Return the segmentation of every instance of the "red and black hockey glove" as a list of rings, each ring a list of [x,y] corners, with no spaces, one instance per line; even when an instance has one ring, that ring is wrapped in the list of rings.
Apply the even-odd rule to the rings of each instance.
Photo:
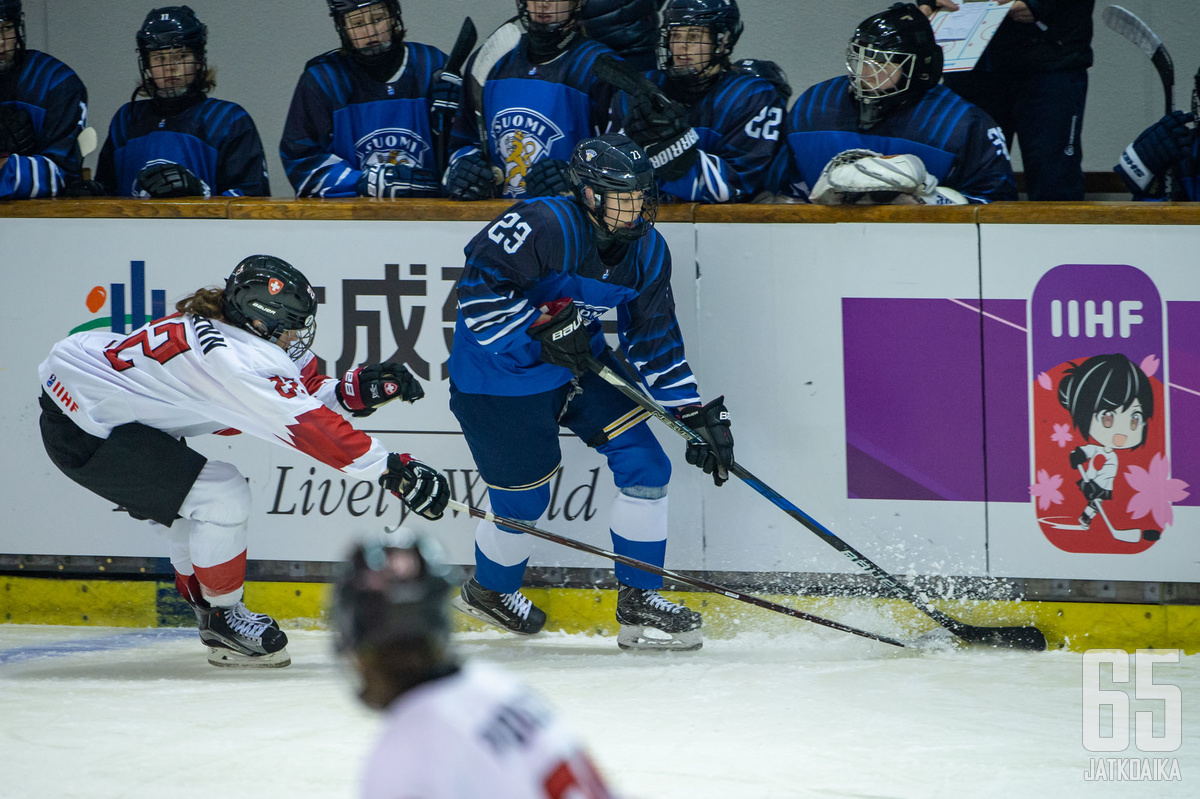
[[[404,453],[391,453],[387,461],[387,469],[379,478],[380,485],[398,497],[413,512],[429,520],[438,520],[442,517],[450,497],[448,482],[442,473]]]
[[[577,377],[589,369],[587,365],[592,356],[591,343],[591,333],[585,320],[580,316],[572,298],[560,298],[541,306],[539,310],[551,318],[531,326],[527,333],[541,343],[541,359],[546,363],[567,368]]]
[[[685,453],[688,463],[696,466],[712,476],[716,486],[720,486],[728,480],[728,469],[734,465],[734,442],[731,430],[731,418],[721,396],[704,406],[696,405],[685,406],[677,410],[678,418],[701,437],[705,443],[689,442]]]
[[[336,386],[336,394],[341,404],[356,417],[368,416],[379,406],[394,399],[412,403],[424,397],[424,391],[419,383],[401,363],[385,362],[348,370]]]

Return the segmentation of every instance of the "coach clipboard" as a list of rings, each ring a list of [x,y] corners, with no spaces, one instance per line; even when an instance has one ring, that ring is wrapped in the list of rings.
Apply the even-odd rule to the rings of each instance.
[[[937,42],[943,47],[944,61],[943,72],[957,72],[971,70],[980,58],[994,34],[1009,12],[1011,5],[1000,5],[994,0],[958,0],[959,9],[955,11],[938,11],[930,20]]]

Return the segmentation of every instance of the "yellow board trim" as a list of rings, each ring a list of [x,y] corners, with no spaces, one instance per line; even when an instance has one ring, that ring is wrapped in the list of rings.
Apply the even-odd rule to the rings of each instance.
[[[1200,606],[1066,602],[962,601],[935,602],[944,612],[967,623],[982,625],[1034,625],[1044,632],[1052,649],[1181,649],[1190,654],[1200,653]],[[173,582],[88,580],[4,576],[0,578],[0,623],[134,627],[187,626],[193,622],[185,606],[176,599]],[[857,619],[850,625],[903,638],[896,628],[914,636],[937,626],[906,601],[887,599],[763,595],[772,601],[832,620]],[[547,630],[615,636],[615,591],[591,589],[540,589],[524,589],[524,593],[548,614]],[[327,613],[331,585],[323,583],[253,582],[246,584],[246,603],[251,609],[271,615],[295,629],[328,629]],[[728,638],[740,632],[755,631],[784,635],[809,623],[714,594],[667,591],[666,596],[704,613],[704,633],[711,638]],[[456,630],[488,629],[481,623],[455,613]],[[865,620],[873,615],[881,621],[874,629]]]

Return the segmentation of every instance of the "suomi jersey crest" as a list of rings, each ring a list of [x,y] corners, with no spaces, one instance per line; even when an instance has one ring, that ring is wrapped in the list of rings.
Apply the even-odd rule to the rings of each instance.
[[[40,51],[27,50],[18,68],[0,75],[0,104],[21,108],[29,114],[36,132],[35,153],[10,156],[0,171],[0,199],[24,199],[56,196],[66,183],[79,176],[83,160],[77,145],[77,136],[87,125],[87,92],[76,73],[64,63]]]

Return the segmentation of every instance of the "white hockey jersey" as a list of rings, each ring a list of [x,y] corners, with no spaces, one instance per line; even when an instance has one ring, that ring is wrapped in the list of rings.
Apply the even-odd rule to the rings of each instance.
[[[528,687],[509,674],[486,664],[468,664],[458,673],[422,685],[398,698],[388,709],[385,728],[366,765],[361,794],[364,799],[462,799],[480,797],[491,799],[613,799],[611,794],[571,731],[552,709]]]
[[[380,442],[353,427],[342,414],[335,392],[337,380],[317,373],[312,352],[296,364],[280,347],[237,327],[191,314],[178,314],[151,322],[124,337],[109,331],[84,331],[58,342],[38,369],[42,387],[83,431],[105,439],[114,427],[135,421],[177,436],[242,432],[296,449],[348,474],[371,479],[385,470],[388,451]]]

